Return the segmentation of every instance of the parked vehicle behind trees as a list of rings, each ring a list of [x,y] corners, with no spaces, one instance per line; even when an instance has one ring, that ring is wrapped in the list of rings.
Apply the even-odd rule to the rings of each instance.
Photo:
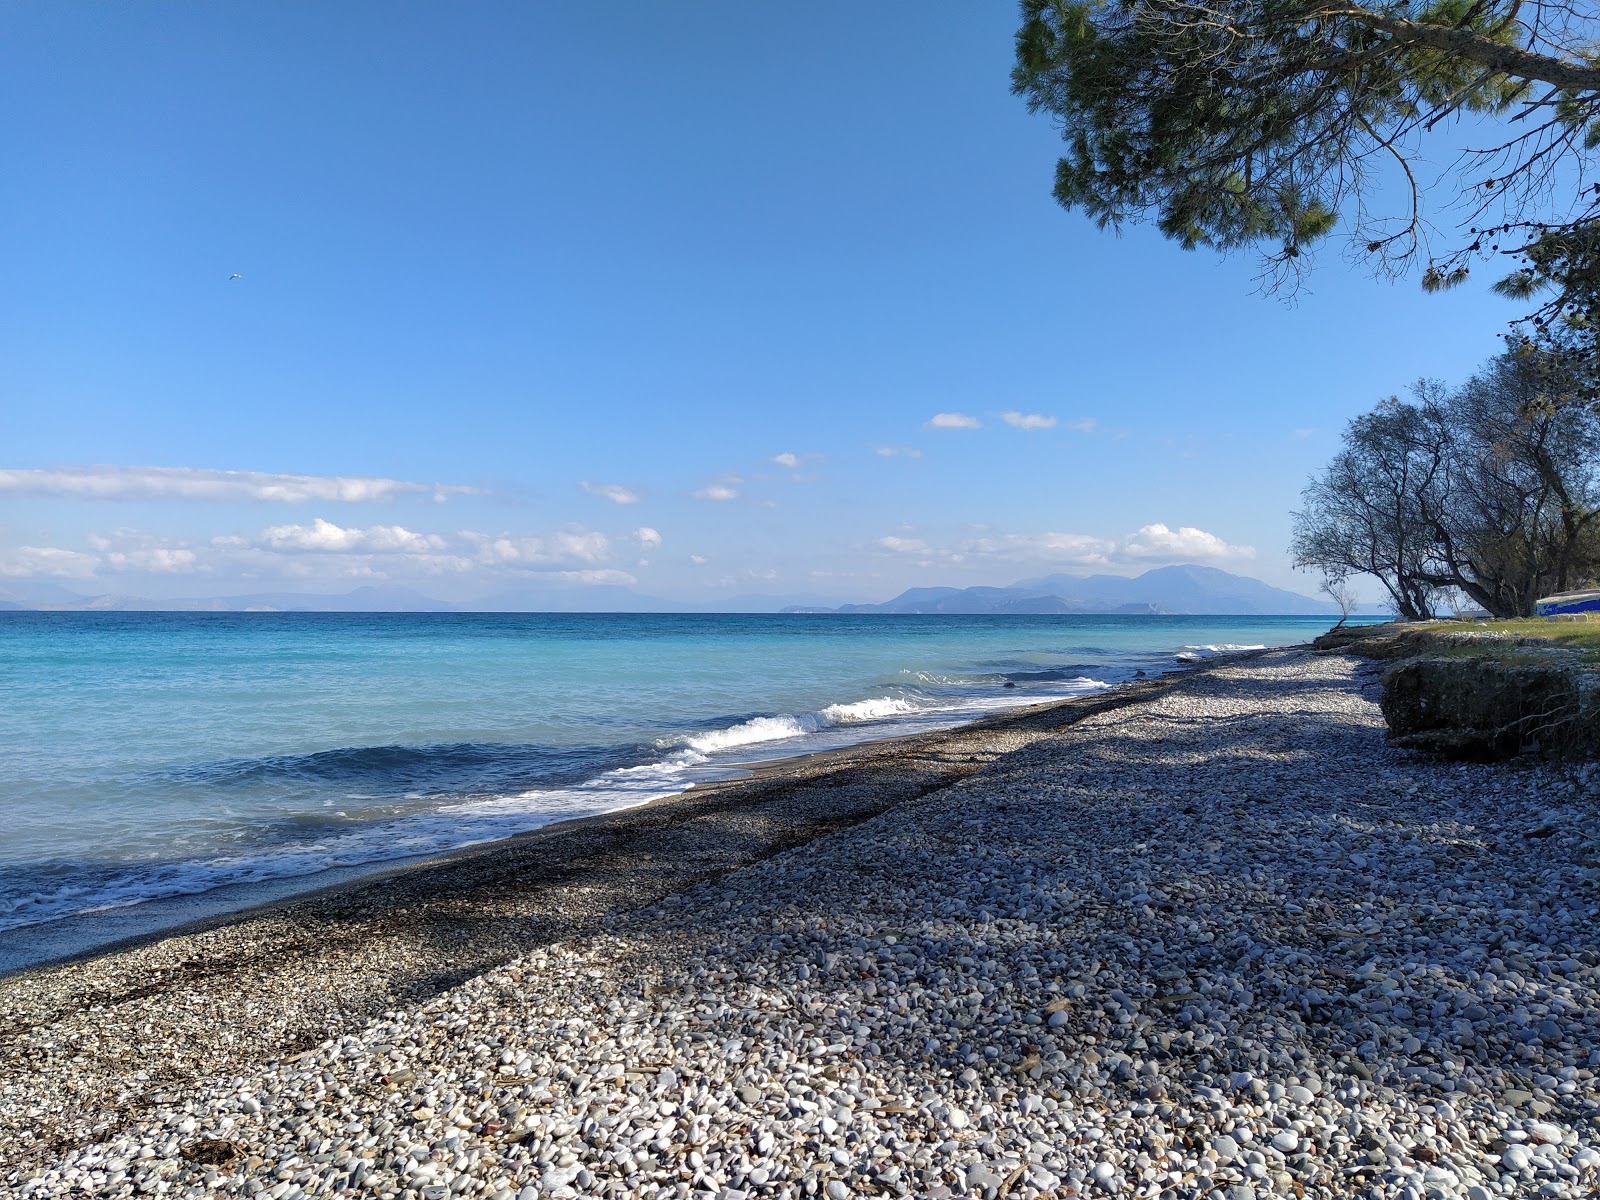
[[[1435,381],[1415,384],[1409,402],[1392,397],[1348,425],[1339,455],[1304,489],[1290,547],[1295,563],[1339,582],[1363,573],[1381,581],[1397,614],[1410,620],[1433,617],[1442,593],[1455,588],[1494,616],[1530,616],[1539,596],[1576,587],[1600,575],[1600,419],[1591,405],[1574,402],[1574,390],[1583,386],[1559,354],[1523,341],[1492,361],[1484,370],[1453,392]]]

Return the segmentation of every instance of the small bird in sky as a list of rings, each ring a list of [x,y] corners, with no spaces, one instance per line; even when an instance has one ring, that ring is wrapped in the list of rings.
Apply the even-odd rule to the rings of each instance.
[[[229,280],[230,281],[243,279],[245,277],[241,274],[235,273],[230,275]]]

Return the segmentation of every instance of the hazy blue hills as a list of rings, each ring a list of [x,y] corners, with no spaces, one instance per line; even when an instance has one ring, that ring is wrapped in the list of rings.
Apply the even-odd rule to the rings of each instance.
[[[0,609],[28,609],[76,606],[87,598],[58,585],[44,582],[15,581],[0,586]]]
[[[343,594],[267,592],[231,596],[166,599],[117,594],[83,595],[56,584],[12,581],[0,586],[0,609],[87,611],[474,612],[772,612],[950,614],[1322,615],[1336,612],[1333,604],[1210,567],[1186,565],[1154,569],[1136,577],[1055,574],[1018,582],[1008,587],[916,587],[885,603],[826,607],[831,601],[802,596],[731,595],[713,603],[691,605],[608,585],[526,588],[464,603],[444,602],[399,585],[365,586]]]
[[[1102,611],[1130,604],[1150,605],[1173,614],[1221,615],[1318,615],[1336,611],[1336,606],[1326,599],[1311,597],[1272,586],[1255,579],[1200,565],[1180,565],[1154,569],[1134,578],[1106,575],[1080,577],[1058,574],[1021,582],[1014,587],[1050,592],[1091,605]]]
[[[1021,581],[1009,587],[913,588],[885,603],[847,605],[830,611],[843,613],[964,614],[1043,613],[1086,614],[1129,613],[1187,615],[1323,615],[1337,612],[1332,603],[1278,588],[1255,579],[1196,564],[1156,568],[1133,578],[1109,575],[1078,576],[1059,574]]]

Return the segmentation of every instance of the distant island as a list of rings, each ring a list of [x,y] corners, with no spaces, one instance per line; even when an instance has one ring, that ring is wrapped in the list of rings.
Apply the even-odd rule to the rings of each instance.
[[[55,584],[18,581],[0,585],[0,610],[86,611],[295,612],[731,612],[941,614],[1318,615],[1336,614],[1334,604],[1214,568],[1190,564],[1157,568],[1136,576],[1054,574],[1001,587],[915,587],[886,602],[830,606],[823,597],[732,595],[712,605],[674,601],[615,586],[581,586],[503,593],[469,602],[445,602],[399,585],[365,586],[340,594],[268,592],[216,597],[158,598],[113,594],[84,595]],[[1379,607],[1365,604],[1358,612],[1379,612]]]
[[[909,589],[890,601],[877,604],[850,604],[838,608],[786,607],[784,612],[813,612],[909,614],[1120,614],[1143,615],[1325,615],[1338,611],[1332,603],[1278,588],[1258,580],[1199,565],[1180,565],[1153,569],[1135,577],[1055,574],[1002,587],[926,587]]]

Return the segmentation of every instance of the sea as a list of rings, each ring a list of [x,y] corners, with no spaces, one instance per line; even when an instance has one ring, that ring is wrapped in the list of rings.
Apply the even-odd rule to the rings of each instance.
[[[1236,648],[1302,643],[1329,627],[1328,617],[481,614],[111,613],[0,611],[0,970],[59,953],[569,819],[606,813],[738,774],[752,763],[959,724],[1010,708],[1087,694]]]

